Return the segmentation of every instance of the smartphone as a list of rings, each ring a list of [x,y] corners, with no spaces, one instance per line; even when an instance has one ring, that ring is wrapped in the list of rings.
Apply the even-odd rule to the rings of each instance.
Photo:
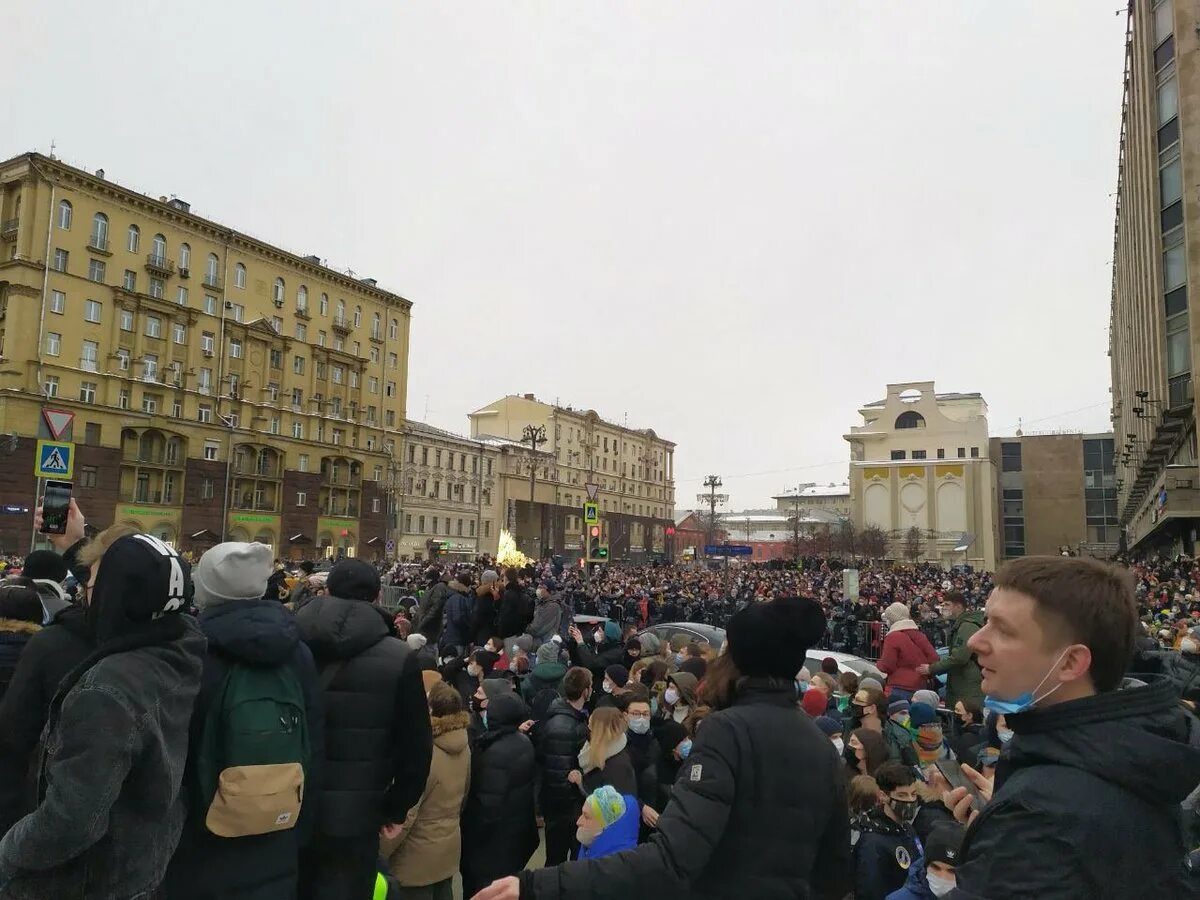
[[[71,482],[50,480],[46,482],[42,502],[42,521],[41,533],[54,534],[62,534],[66,531],[73,486]]]
[[[972,808],[981,812],[985,803],[978,790],[962,771],[960,764],[955,761],[944,759],[937,760],[935,764],[938,770],[946,780],[952,789],[962,787],[967,789],[972,799]]]

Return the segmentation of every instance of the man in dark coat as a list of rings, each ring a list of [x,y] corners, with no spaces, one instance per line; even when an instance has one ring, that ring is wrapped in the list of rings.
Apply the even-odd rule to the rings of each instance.
[[[486,710],[486,727],[473,749],[470,792],[462,814],[462,856],[461,863],[464,897],[468,897],[497,878],[514,874],[524,867],[539,845],[534,806],[535,751],[528,737],[518,729],[528,716],[527,706],[509,690],[489,698]],[[583,798],[577,793],[577,814]]]
[[[518,571],[514,569],[508,572],[507,581],[500,598],[497,616],[497,632],[506,645],[511,643],[511,639],[525,633],[533,617],[533,604],[521,585]]]
[[[448,585],[450,593],[445,605],[444,624],[437,652],[442,656],[452,656],[458,658],[465,656],[467,648],[473,635],[473,610],[475,594],[470,584],[470,577],[464,574],[451,580]]]
[[[38,782],[42,792],[36,809],[15,824],[0,842],[0,897],[4,900],[41,900],[71,897],[143,897],[157,890],[178,840],[186,812],[181,790],[192,706],[199,688],[205,642],[195,622],[182,614],[191,592],[187,564],[166,544],[146,534],[136,534],[113,541],[93,571],[87,619],[96,649],[64,678],[49,710]]]
[[[498,573],[490,569],[484,571],[480,578],[480,583],[475,590],[475,602],[472,619],[473,635],[473,643],[478,647],[482,647],[492,638],[497,636],[496,619],[498,601],[500,596]]]
[[[984,624],[983,610],[967,609],[963,594],[952,590],[945,595],[945,601],[949,615],[954,616],[954,623],[951,629],[947,656],[935,663],[917,668],[920,674],[936,676],[942,674],[947,674],[946,695],[946,706],[953,709],[957,701],[965,699],[982,700],[980,668],[967,644],[969,640]]]
[[[1200,781],[1200,723],[1179,705],[1177,690],[1171,683],[1122,682],[1137,628],[1137,609],[1129,572],[1087,558],[1031,557],[1008,563],[996,576],[996,587],[987,602],[987,624],[969,640],[982,668],[987,707],[1003,714],[1014,735],[997,766],[993,797],[968,828],[953,898],[1106,896],[1111,897],[1187,897],[1181,861],[1187,851],[1181,828],[1180,805]],[[962,787],[949,794],[961,822],[968,818],[970,799]]]
[[[545,822],[546,840],[546,865],[554,865],[565,861],[573,844],[581,800],[579,788],[567,780],[569,773],[579,767],[578,753],[587,739],[588,727],[587,703],[591,695],[593,682],[591,674],[586,668],[576,667],[567,671],[563,678],[563,696],[552,701],[544,717],[537,725],[534,732],[537,762],[542,773],[540,800],[540,809]]]
[[[276,600],[268,579],[272,556],[268,547],[257,543],[223,543],[206,551],[193,573],[200,626],[208,640],[200,693],[193,712],[184,785],[192,807],[163,885],[164,896],[170,900],[287,900],[296,897],[299,855],[303,844],[315,828],[324,745],[320,689],[311,653],[301,639],[293,615]],[[215,836],[205,825],[210,798],[200,797],[196,763],[201,752],[204,727],[212,705],[220,702],[225,679],[234,664],[263,668],[287,667],[304,694],[306,732],[310,748],[304,775],[305,798],[297,824],[291,829],[237,838]]]
[[[445,605],[449,597],[450,591],[448,583],[450,579],[449,575],[443,576],[436,567],[431,567],[426,573],[430,586],[417,605],[413,620],[413,630],[425,635],[428,643],[437,646],[443,629]]]
[[[890,760],[879,767],[874,776],[885,798],[881,804],[854,820],[854,828],[860,834],[852,849],[855,869],[854,900],[882,900],[905,884],[909,867],[921,856],[920,843],[912,824],[920,810],[912,767]]]
[[[387,613],[375,605],[381,593],[379,574],[367,562],[348,558],[335,564],[328,578],[329,595],[316,598],[296,616],[302,638],[314,655],[322,682],[325,716],[325,757],[317,834],[301,861],[301,896],[315,900],[371,896],[381,827],[393,837],[424,790],[432,757],[432,731],[417,657],[404,642],[391,636]]]

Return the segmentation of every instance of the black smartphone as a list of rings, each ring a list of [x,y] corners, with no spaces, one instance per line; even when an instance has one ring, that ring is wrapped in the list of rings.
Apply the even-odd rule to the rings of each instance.
[[[985,803],[977,788],[962,771],[960,764],[953,760],[943,759],[935,762],[936,767],[952,788],[966,787],[972,799],[972,807],[978,811],[982,811]]]
[[[62,534],[66,531],[73,486],[71,482],[48,480],[45,485],[42,503],[42,524],[40,532],[50,534]]]

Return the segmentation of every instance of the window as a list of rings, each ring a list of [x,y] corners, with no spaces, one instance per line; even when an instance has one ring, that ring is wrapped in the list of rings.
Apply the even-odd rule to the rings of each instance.
[[[179,266],[182,272],[187,272],[190,268],[190,246],[186,243],[181,243],[179,250]]]
[[[272,323],[271,327],[276,334],[282,334],[283,324],[283,318],[276,316],[272,316]]]
[[[212,499],[214,495],[214,484],[212,478],[205,477],[201,480],[200,491],[200,499]]]
[[[215,287],[218,283],[218,276],[219,262],[218,257],[214,254],[210,254],[207,258],[206,264],[205,283]]]
[[[303,375],[305,370],[305,358],[300,356],[295,356],[293,360],[293,370],[294,374]]]
[[[143,394],[142,411],[149,414],[156,414],[161,398],[159,395],[151,394]]]
[[[174,343],[180,345],[186,344],[186,326],[184,323],[174,322],[172,329]]]
[[[386,384],[385,395],[390,398],[395,397],[396,393],[396,382],[392,381],[388,381]]]
[[[318,380],[326,380],[326,363],[321,360],[317,360],[315,364],[315,375]]]
[[[217,441],[211,440],[206,440],[204,444],[203,453],[203,459],[210,461],[214,461],[218,459],[219,445]]]
[[[270,421],[269,429],[269,433],[273,435],[280,435],[280,427],[281,421],[278,416],[273,416]]]
[[[91,237],[91,246],[104,250],[108,250],[108,237],[109,221],[106,215],[102,213],[96,213],[93,218],[92,232]]]
[[[923,450],[913,450],[912,453],[912,459],[917,460],[923,460],[927,458],[927,451]]]
[[[149,295],[158,299],[162,299],[165,295],[165,282],[160,278],[152,276],[149,280]]]
[[[211,393],[213,381],[213,369],[209,367],[203,367],[199,369],[197,380],[197,391],[202,394],[207,395]]]
[[[79,398],[80,402],[91,404],[95,402],[97,387],[97,383],[89,381],[81,381]]]
[[[368,376],[368,389],[370,393],[379,394],[379,379],[374,376]]]
[[[1156,46],[1162,43],[1166,38],[1172,34],[1173,28],[1172,5],[1171,0],[1159,0],[1153,9],[1154,35],[1154,45]]]
[[[960,446],[957,450],[957,457],[961,459],[966,457],[966,449]]]
[[[229,381],[229,396],[233,398],[237,398],[239,394],[240,378],[237,373],[230,373],[228,377]]]
[[[56,249],[54,253],[52,268],[56,271],[64,273],[67,271],[69,256],[68,250]]]
[[[295,333],[296,339],[302,341],[306,341],[307,337],[307,329],[305,323],[296,323]]]
[[[72,224],[73,214],[72,204],[68,201],[62,200],[59,205],[58,227],[62,230],[70,230]]]
[[[118,407],[123,410],[128,410],[130,405],[130,391],[126,387],[119,390],[118,403]]]
[[[425,517],[422,515],[418,517],[418,533],[425,534]]]
[[[84,340],[82,344],[80,367],[86,371],[94,372],[98,370],[99,345],[97,341]]]
[[[1022,471],[1022,445],[1018,442],[1001,442],[1001,472],[1018,472]]]
[[[1004,551],[1005,557],[1018,557],[1025,555],[1025,543],[1023,505],[1023,491],[1019,489],[1004,489],[1002,493],[1002,506]]]
[[[903,460],[907,458],[906,451],[902,450],[891,450],[891,460]]]
[[[309,458],[308,454],[300,454],[298,458],[298,470],[301,472],[309,472]]]
[[[372,338],[382,338],[381,317],[379,313],[373,313],[372,330]]]
[[[233,338],[230,338],[229,349],[231,358],[240,359],[243,355],[243,349],[241,340]]]
[[[356,306],[354,315],[353,324],[355,328],[360,327],[361,325],[362,314],[362,310],[361,306]]]
[[[979,447],[972,447],[970,454],[971,458],[979,458]]]
[[[105,283],[106,265],[104,261],[93,259],[89,259],[88,279],[97,283]]]
[[[335,428],[332,431],[332,443],[336,445],[341,445],[344,435],[344,430]]]
[[[132,270],[125,270],[123,276],[123,289],[130,292],[136,291],[137,273]]]
[[[145,333],[147,337],[157,338],[161,338],[162,334],[162,319],[156,316],[150,315],[146,317],[146,328]]]
[[[359,387],[359,375],[357,371],[351,370],[349,374],[349,386],[355,389]]]
[[[81,466],[80,470],[79,481],[80,486],[94,488],[97,486],[97,481],[98,469],[94,466]]]
[[[945,452],[944,448],[937,448],[937,459],[945,459]]]
[[[47,332],[46,337],[46,344],[45,351],[48,356],[59,356],[61,352],[61,344],[62,338],[61,333],[51,332]]]
[[[240,262],[235,265],[235,279],[234,284],[236,288],[243,289],[246,287],[246,266]]]
[[[46,397],[53,398],[58,396],[59,382],[59,377],[55,376],[47,376],[43,385],[43,392]]]
[[[303,390],[300,388],[293,388],[292,391],[291,402],[294,407],[300,407],[303,402]]]
[[[243,322],[244,314],[244,307],[242,304],[233,303],[229,304],[234,321],[239,323]]]
[[[340,351],[344,350],[344,339],[339,335],[335,335],[334,342],[334,349]]]
[[[217,314],[217,298],[212,295],[205,295],[203,306],[203,310],[206,314],[216,316]]]
[[[151,254],[152,262],[161,265],[165,264],[167,252],[167,245],[165,237],[161,234],[156,234],[152,240]]]
[[[396,369],[398,366],[398,355],[393,352],[389,352],[387,362],[388,368],[392,369]]]
[[[212,405],[203,403],[198,406],[198,421],[201,423],[212,423]]]
[[[327,293],[321,293],[319,300],[319,311],[320,315],[324,316],[328,314],[328,309],[329,299]]]
[[[281,306],[285,299],[285,283],[283,278],[276,278],[273,287],[273,301]]]
[[[398,319],[391,319],[389,327],[389,339],[398,339]]]
[[[129,252],[137,253],[140,245],[140,229],[135,225],[131,225],[128,230],[127,237],[127,248]]]
[[[925,420],[919,413],[910,410],[903,413],[896,419],[895,426],[896,430],[921,428],[925,427]]]
[[[333,365],[331,368],[331,379],[334,384],[342,384],[344,376],[344,368],[339,365]]]
[[[306,492],[302,491],[298,491],[296,495],[296,500],[295,505],[298,507],[304,507],[306,504]]]
[[[293,438],[299,439],[303,439],[303,423],[299,420],[293,421],[292,432]]]
[[[302,285],[298,288],[297,295],[297,309],[303,311],[307,311],[307,300],[308,296],[307,287]]]
[[[51,313],[62,314],[65,312],[65,304],[66,300],[65,293],[61,291],[55,290],[51,292],[51,297],[49,309]]]
[[[157,378],[158,368],[158,359],[157,355],[148,353],[144,355],[142,362],[143,366],[143,380],[150,381]]]
[[[322,347],[322,348],[326,346],[327,337],[327,333],[322,330],[318,332],[317,339],[317,346]]]
[[[206,331],[202,333],[200,345],[202,352],[211,353],[214,351],[215,343],[215,337],[214,333]]]
[[[176,303],[181,306],[186,306],[188,301],[188,289],[182,285],[178,285],[176,293]]]
[[[389,427],[395,427],[395,412],[392,410],[387,410],[385,418],[386,425]]]
[[[130,350],[126,348],[119,348],[116,354],[119,371],[127,371],[130,369],[131,355]]]

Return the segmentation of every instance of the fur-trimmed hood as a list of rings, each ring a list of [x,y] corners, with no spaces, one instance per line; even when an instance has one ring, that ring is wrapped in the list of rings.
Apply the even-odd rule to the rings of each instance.
[[[466,750],[468,743],[467,729],[470,721],[469,716],[466,712],[460,712],[447,716],[431,717],[432,732],[435,745],[447,754],[456,756]]]
[[[18,619],[6,618],[0,618],[0,633],[25,634],[31,636],[41,630],[41,625],[37,623]]]

